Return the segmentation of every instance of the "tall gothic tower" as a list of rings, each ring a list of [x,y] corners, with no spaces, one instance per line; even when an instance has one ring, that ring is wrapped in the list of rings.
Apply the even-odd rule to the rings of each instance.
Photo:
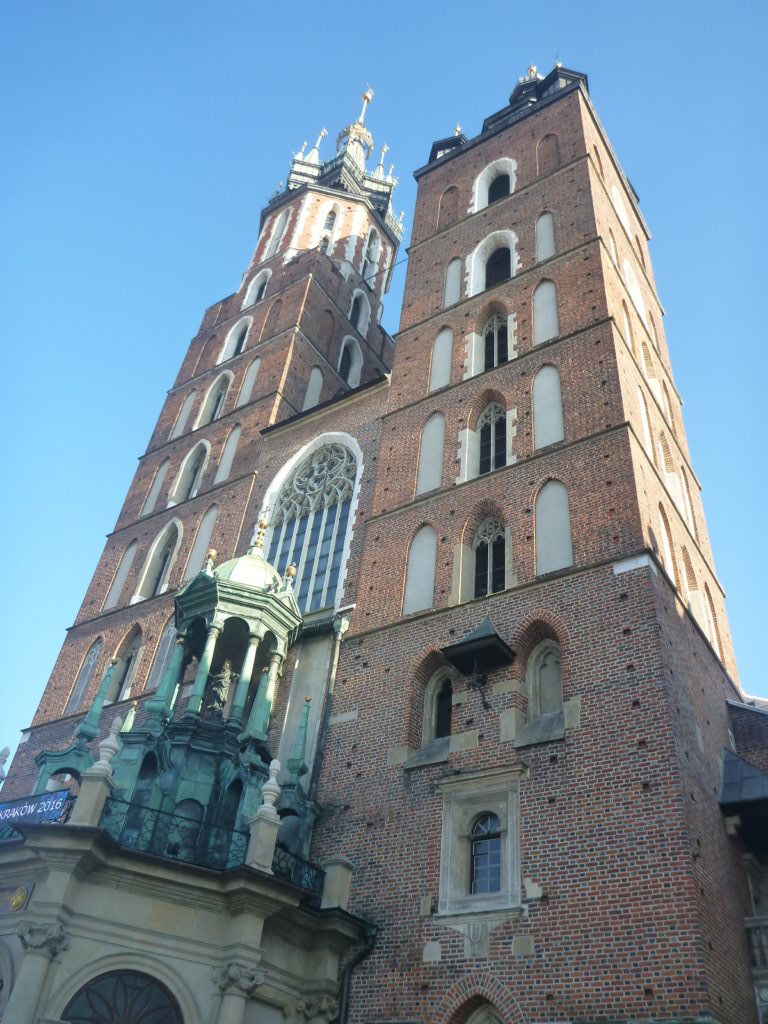
[[[456,131],[433,145],[419,182],[400,331],[395,344],[377,324],[401,230],[391,213],[392,171],[365,169],[373,145],[363,112],[338,138],[336,156],[321,161],[319,145],[294,157],[287,185],[265,208],[257,250],[238,292],[208,310],[171,391],[88,592],[3,791],[13,825],[0,835],[0,861],[18,905],[0,918],[0,962],[10,1022],[85,1019],[87,1001],[154,1000],[168,1022],[238,1024],[523,1024],[528,1021],[753,1023],[768,1003],[767,843],[768,715],[741,693],[696,478],[690,460],[638,201],[594,112],[585,76],[557,66],[544,78],[533,67],[474,139]]]

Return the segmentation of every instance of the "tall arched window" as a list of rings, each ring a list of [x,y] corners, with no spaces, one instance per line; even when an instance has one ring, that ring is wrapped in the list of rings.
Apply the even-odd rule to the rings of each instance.
[[[182,405],[169,438],[173,439],[181,435],[184,431],[196,398],[196,390],[193,390],[188,393]]]
[[[432,607],[434,599],[434,587],[437,539],[434,529],[428,525],[424,525],[417,532],[412,539],[408,553],[403,608],[403,615]]]
[[[182,464],[169,494],[169,504],[174,505],[188,500],[197,494],[204,474],[209,452],[209,445],[202,441],[193,448],[184,460]]]
[[[88,983],[70,1001],[63,1013],[62,1021],[80,1024],[102,1024],[106,1021],[119,1021],[123,1024],[144,1024],[153,1020],[165,1024],[183,1024],[182,1014],[175,999],[164,985],[147,974],[134,971],[113,971],[99,976]],[[103,1007],[112,1015],[106,1018]]]
[[[474,597],[479,598],[505,589],[505,562],[506,556],[504,527],[497,519],[489,518],[482,523],[473,538],[474,566]]]
[[[536,221],[536,258],[538,262],[551,258],[555,255],[555,245],[554,222],[553,215],[549,212],[543,212]]]
[[[478,472],[480,476],[506,465],[506,411],[499,403],[491,402],[483,411],[478,419],[477,428],[479,435],[479,457]]]
[[[501,822],[495,814],[485,813],[476,820],[471,833],[471,883],[470,888],[472,894],[483,894],[501,891],[502,867],[502,835]]]
[[[207,553],[211,545],[211,539],[218,515],[218,506],[212,504],[202,517],[188,561],[184,577],[189,580],[200,572],[204,564]]]
[[[553,365],[544,365],[534,377],[532,392],[533,422],[534,434],[534,448],[538,449],[564,440],[564,432],[560,377],[558,370]]]
[[[177,633],[174,617],[170,618],[164,629],[159,642],[145,688],[149,692],[157,689],[164,672],[169,662],[174,649]]]
[[[335,207],[331,207],[327,214],[323,227],[323,231],[330,234],[334,231],[337,217],[337,212]]]
[[[651,461],[655,463],[655,457],[647,405],[642,389],[638,386],[636,393],[640,417],[641,429],[641,434],[644,448]]]
[[[707,627],[706,631],[715,652],[721,660],[723,659],[722,646],[718,624],[713,601],[708,584],[705,584],[705,610],[707,618]]]
[[[257,274],[250,282],[245,295],[242,306],[243,309],[248,307],[263,300],[272,271],[267,269]]]
[[[249,329],[253,320],[249,317],[238,321],[228,332],[218,357],[217,364],[221,363],[234,357],[242,353],[245,347]]]
[[[371,288],[373,288],[376,271],[380,252],[381,244],[379,236],[375,229],[371,229],[367,243],[361,270],[361,275]]]
[[[563,695],[560,646],[553,640],[547,639],[536,646],[529,657],[526,673],[526,686],[528,697],[528,719],[532,720],[546,714],[561,712],[563,708]]]
[[[596,165],[601,179],[604,179],[604,174],[603,167],[599,152],[596,146],[593,146],[592,152],[595,159]]]
[[[321,370],[317,367],[313,367],[310,373],[302,409],[302,412],[314,407],[319,403],[324,381]]]
[[[430,373],[429,390],[431,392],[448,385],[451,379],[452,350],[453,336],[452,331],[448,328],[443,328],[438,334],[433,345]]]
[[[437,226],[438,230],[445,228],[455,223],[458,218],[458,202],[459,196],[458,189],[454,186],[450,186],[443,194],[440,199],[439,206]]]
[[[336,601],[345,550],[352,524],[350,513],[357,471],[356,456],[346,447],[339,444],[330,444],[314,450],[298,467],[281,489],[272,518],[272,530],[268,559],[282,574],[291,562],[297,566],[296,589],[299,606],[304,613],[333,605]]]
[[[674,560],[671,533],[668,520],[663,506],[659,504],[660,554],[663,565],[667,573],[675,585],[679,587],[679,582],[677,574],[677,568]]]
[[[236,406],[242,406],[250,401],[255,383],[260,369],[261,360],[257,357],[249,365],[243,378],[243,380],[237,400]]]
[[[119,647],[116,656],[116,661],[110,683],[110,689],[106,696],[107,703],[125,699],[130,695],[138,666],[142,645],[142,632],[138,624],[129,633]]]
[[[544,280],[535,289],[533,295],[533,339],[534,345],[541,344],[559,336],[560,331],[558,317],[556,287],[552,280]]]
[[[285,236],[290,209],[287,208],[280,212],[276,219],[267,248],[265,252],[264,259],[268,259],[278,251]]]
[[[359,386],[363,362],[362,352],[356,340],[352,336],[343,340],[340,354],[338,371],[341,378],[352,388]]]
[[[485,289],[488,289],[511,278],[511,253],[509,247],[503,246],[494,250],[487,260],[485,267]]]
[[[104,611],[108,610],[118,605],[138,547],[138,542],[134,539],[126,549],[122,557],[116,574],[113,580],[103,606]]]
[[[661,402],[664,415],[674,434],[674,425],[672,417],[672,410],[666,381],[661,381]]]
[[[424,694],[424,707],[422,729],[422,745],[425,746],[436,739],[443,739],[451,735],[452,727],[452,709],[453,693],[451,675],[444,669],[440,669],[427,683]]]
[[[435,412],[428,419],[423,429],[421,439],[416,488],[416,495],[439,487],[442,479],[442,474],[445,420],[441,413]]]
[[[507,173],[499,173],[492,180],[488,188],[488,206],[508,196],[511,192],[510,175]]]
[[[540,176],[551,173],[560,166],[560,159],[558,139],[556,135],[552,134],[548,134],[541,139],[538,144],[537,149],[538,175]]]
[[[83,661],[64,711],[65,715],[75,712],[81,705],[88,690],[101,656],[103,641],[99,638],[92,644]]]
[[[196,427],[203,427],[216,420],[222,413],[229,387],[232,380],[232,374],[227,371],[213,382],[203,403],[197,422]]]
[[[181,538],[181,527],[177,520],[172,520],[162,531],[151,548],[137,592],[136,599],[147,599],[162,593],[168,588],[169,578]]]
[[[618,270],[618,258],[616,242],[613,232],[609,228],[608,237],[608,245],[609,253],[613,262]]]
[[[495,313],[487,322],[484,329],[484,369],[488,370],[508,361],[508,334],[507,317]]]
[[[267,339],[278,333],[278,326],[280,321],[282,308],[283,304],[282,299],[276,299],[271,305],[265,318],[261,334],[261,339]]]
[[[641,286],[633,268],[627,259],[623,259],[623,275],[630,295],[643,321],[647,321],[647,311]]]
[[[682,465],[680,465],[679,475],[681,483],[681,494],[683,506],[684,517],[695,539],[698,540],[698,535],[694,516],[690,489],[687,475]]]
[[[241,432],[241,427],[238,423],[232,430],[226,440],[219,462],[214,479],[214,484],[225,481],[229,477],[237,449]]]
[[[160,494],[163,488],[165,480],[170,463],[170,459],[165,459],[157,469],[151,484],[148,494],[141,511],[142,516],[150,514],[154,509]]]
[[[625,342],[634,353],[635,350],[634,338],[632,330],[630,316],[625,302],[622,302],[622,334]]]
[[[541,575],[571,566],[573,562],[573,555],[569,511],[568,493],[561,481],[550,480],[538,492],[535,505],[535,534],[536,574]]]
[[[444,308],[452,305],[459,301],[461,296],[461,260],[457,258],[450,262],[447,268],[445,276],[443,303]]]

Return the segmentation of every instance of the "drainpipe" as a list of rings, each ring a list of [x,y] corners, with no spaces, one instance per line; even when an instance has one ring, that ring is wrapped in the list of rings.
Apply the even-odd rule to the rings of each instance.
[[[366,938],[364,946],[349,962],[344,969],[342,980],[338,1018],[338,1024],[347,1024],[349,1009],[349,998],[352,974],[358,965],[371,954],[375,945],[378,930],[375,925],[368,923],[366,927]]]

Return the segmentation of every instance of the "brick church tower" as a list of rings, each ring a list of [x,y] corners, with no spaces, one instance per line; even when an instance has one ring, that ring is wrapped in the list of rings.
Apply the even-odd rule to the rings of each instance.
[[[81,1020],[94,992],[111,1007],[130,996],[185,1024],[521,1024],[563,1021],[756,1023],[768,1005],[768,821],[768,713],[740,691],[724,605],[687,445],[639,206],[590,103],[586,76],[558,67],[543,78],[533,67],[474,139],[457,131],[436,143],[420,170],[400,330],[394,344],[377,323],[402,229],[391,213],[392,171],[365,169],[373,145],[363,112],[339,137],[337,155],[322,161],[318,145],[294,158],[286,187],[264,209],[258,246],[238,292],[208,310],[171,391],[77,618],[3,789],[0,871],[11,887],[0,921],[0,1008],[9,1022]]]

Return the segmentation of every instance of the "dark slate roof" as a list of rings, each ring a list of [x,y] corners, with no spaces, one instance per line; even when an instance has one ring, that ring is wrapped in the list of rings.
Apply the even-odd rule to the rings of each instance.
[[[726,748],[723,752],[723,760],[721,786],[719,801],[721,806],[733,808],[737,805],[759,801],[768,801],[768,774]]]
[[[515,653],[500,636],[490,618],[486,616],[479,625],[460,641],[442,648],[440,653],[463,674],[467,675],[474,672],[475,666],[482,671],[504,664],[511,664],[515,657]]]

